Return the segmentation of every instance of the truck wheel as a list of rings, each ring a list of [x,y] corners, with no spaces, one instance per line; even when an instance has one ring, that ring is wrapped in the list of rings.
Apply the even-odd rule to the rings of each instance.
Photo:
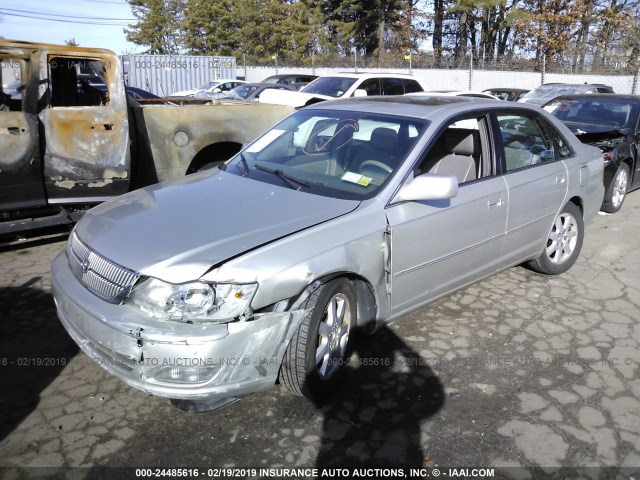
[[[539,257],[529,262],[529,267],[540,273],[551,275],[556,275],[566,272],[574,264],[578,257],[582,246],[583,240],[584,225],[580,209],[574,203],[567,203],[555,219],[550,231],[543,251]]]
[[[609,184],[606,189],[601,210],[608,213],[614,213],[620,210],[626,195],[630,170],[626,163],[621,163],[616,173]]]
[[[326,397],[337,389],[343,377],[353,337],[353,332],[356,322],[356,298],[352,285],[347,279],[341,278],[324,284],[313,292],[302,308],[309,310],[302,323],[296,331],[286,351],[280,373],[280,380],[291,393],[314,399]]]

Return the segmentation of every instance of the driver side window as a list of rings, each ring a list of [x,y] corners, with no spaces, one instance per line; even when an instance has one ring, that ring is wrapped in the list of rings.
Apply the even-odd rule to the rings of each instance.
[[[442,131],[415,171],[416,176],[425,173],[448,175],[456,176],[460,185],[491,174],[491,164],[487,149],[482,149],[482,138],[487,136],[481,133],[486,131],[486,122],[484,117],[457,120]]]

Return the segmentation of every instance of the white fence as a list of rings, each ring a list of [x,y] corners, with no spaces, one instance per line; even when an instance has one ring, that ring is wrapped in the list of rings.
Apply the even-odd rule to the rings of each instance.
[[[486,89],[499,87],[510,88],[526,88],[530,89],[545,83],[557,82],[562,83],[600,83],[612,86],[616,93],[627,94],[640,93],[634,90],[634,75],[592,75],[558,74],[547,73],[543,76],[540,72],[523,72],[484,70],[423,69],[413,69],[410,73],[408,69],[368,69],[358,69],[359,72],[380,72],[409,73],[425,81],[432,90],[468,90],[481,91]],[[252,82],[259,82],[270,75],[290,73],[305,73],[319,75],[325,75],[348,70],[344,68],[303,68],[245,67],[237,65],[237,74]]]

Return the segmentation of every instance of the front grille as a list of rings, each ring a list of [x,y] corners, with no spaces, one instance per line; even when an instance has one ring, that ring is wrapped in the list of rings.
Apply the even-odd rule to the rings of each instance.
[[[69,265],[75,277],[89,290],[109,303],[120,304],[128,295],[138,279],[139,274],[116,264],[98,254],[81,242],[74,232],[70,236],[68,248]]]

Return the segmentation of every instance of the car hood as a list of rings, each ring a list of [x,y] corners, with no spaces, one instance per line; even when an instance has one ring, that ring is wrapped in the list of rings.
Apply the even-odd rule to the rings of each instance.
[[[98,253],[108,259],[141,274],[176,283],[191,281],[200,277],[213,266],[247,251],[352,211],[359,205],[358,201],[334,199],[261,182],[217,170],[213,173],[202,173],[138,190],[104,203],[87,212],[76,227],[76,233],[81,240]]]
[[[175,92],[168,96],[177,97],[190,96],[195,94],[198,90],[185,90],[181,91]]]
[[[564,122],[575,135],[584,143],[592,143],[604,140],[611,140],[620,139],[622,140],[626,138],[626,131],[615,128],[605,125],[600,125],[588,124],[577,122]]]
[[[335,98],[330,96],[317,94],[306,93],[303,91],[296,91],[273,89],[268,89],[261,93],[259,98],[259,102],[272,104],[285,105],[295,107],[301,107],[306,105],[310,100],[315,99],[323,101],[326,100],[335,100]]]

